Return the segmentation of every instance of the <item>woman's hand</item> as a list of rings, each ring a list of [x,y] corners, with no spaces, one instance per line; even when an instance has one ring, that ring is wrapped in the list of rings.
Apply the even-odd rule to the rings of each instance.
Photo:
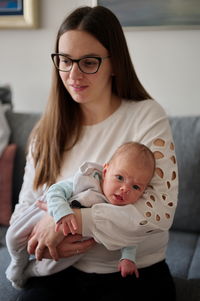
[[[71,234],[66,237],[64,237],[63,241],[57,246],[57,250],[59,258],[65,258],[70,257],[75,255],[84,253],[93,247],[96,243],[93,238],[82,241],[82,236],[78,234],[72,235]],[[43,258],[51,259],[52,258],[47,248],[46,248],[43,254]]]
[[[94,239],[90,239],[81,241],[82,237],[81,235],[70,235],[65,238],[62,232],[63,231],[55,232],[55,223],[52,217],[47,214],[36,224],[33,230],[28,241],[28,245],[27,249],[30,254],[34,254],[39,261],[43,258],[47,258],[57,260],[60,258],[70,257],[79,253],[84,253],[88,250],[95,245]],[[76,215],[78,218],[79,226],[81,229],[81,215],[80,210],[76,210]]]
[[[37,260],[41,260],[43,257],[43,253],[47,247],[49,251],[49,252],[51,256],[54,260],[58,260],[58,254],[56,248],[60,242],[64,239],[64,236],[61,231],[59,232],[55,232],[55,224],[53,218],[47,214],[45,214],[42,218],[35,226],[29,238],[28,243],[27,249],[29,254],[35,254]]]

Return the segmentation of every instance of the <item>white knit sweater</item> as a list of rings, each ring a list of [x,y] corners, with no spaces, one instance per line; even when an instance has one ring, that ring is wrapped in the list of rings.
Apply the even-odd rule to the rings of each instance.
[[[97,204],[90,208],[82,209],[83,233],[84,236],[92,236],[98,242],[94,248],[86,253],[75,265],[78,269],[88,272],[107,273],[117,271],[117,263],[120,257],[120,249],[125,246],[137,245],[137,255],[136,260],[139,268],[151,265],[165,258],[165,253],[168,240],[168,231],[172,223],[176,207],[178,188],[178,175],[172,135],[167,117],[161,106],[155,100],[148,100],[137,102],[132,102],[123,100],[119,108],[109,117],[105,120],[97,124],[90,126],[85,126],[80,140],[73,148],[70,152],[66,153],[65,160],[58,181],[71,177],[77,170],[84,161],[96,162],[100,164],[106,163],[118,146],[127,141],[138,141],[148,146],[153,152],[157,152],[159,159],[156,160],[156,170],[155,175],[141,200],[134,204],[123,206],[115,206],[108,204]],[[34,169],[32,160],[29,155],[27,159],[23,186],[20,195],[19,200],[12,218],[12,221],[37,199],[41,199],[45,191],[45,187],[37,192],[33,191],[32,187],[34,176]]]

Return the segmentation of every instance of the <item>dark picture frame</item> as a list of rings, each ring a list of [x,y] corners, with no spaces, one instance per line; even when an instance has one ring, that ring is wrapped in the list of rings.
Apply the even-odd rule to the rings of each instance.
[[[122,0],[100,0],[96,1],[94,0],[94,5],[101,5],[109,8],[115,13],[123,27],[133,27],[138,29],[147,28],[200,28],[200,0]]]

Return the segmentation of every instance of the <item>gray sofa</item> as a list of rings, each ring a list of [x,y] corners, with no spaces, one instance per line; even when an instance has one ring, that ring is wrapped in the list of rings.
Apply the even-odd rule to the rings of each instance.
[[[200,183],[199,179],[200,173],[200,116],[192,117],[176,117],[170,118],[175,141],[179,170],[180,188],[178,205],[173,225],[170,231],[170,237],[169,246],[167,252],[167,260],[175,281],[177,292],[177,301],[200,301],[200,205]],[[11,111],[7,113],[7,118],[11,128],[12,133],[10,142],[18,145],[15,161],[13,180],[13,208],[18,199],[18,196],[22,182],[25,160],[25,144],[29,134],[33,126],[39,118],[39,114],[31,114],[15,113]],[[6,227],[0,226],[0,301],[16,301],[18,293],[5,278],[5,270],[9,262],[9,258],[5,244],[5,239]]]

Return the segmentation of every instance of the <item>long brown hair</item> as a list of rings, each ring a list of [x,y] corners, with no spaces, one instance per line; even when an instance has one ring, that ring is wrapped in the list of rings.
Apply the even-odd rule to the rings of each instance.
[[[32,153],[36,170],[34,182],[34,190],[45,184],[49,186],[54,183],[60,172],[64,151],[73,147],[80,137],[82,126],[82,117],[79,105],[73,100],[61,81],[58,71],[54,67],[52,78],[52,84],[47,107],[43,115],[31,134],[30,141],[32,141]],[[114,75],[112,78],[112,92],[121,98],[131,101],[140,101],[146,99],[152,99],[140,82],[137,76],[132,63],[123,31],[117,17],[108,9],[99,5],[95,7],[81,7],[73,11],[62,23],[58,31],[56,40],[55,51],[57,54],[58,50],[59,39],[66,31],[79,29],[87,32],[94,36],[108,51],[110,56]]]

